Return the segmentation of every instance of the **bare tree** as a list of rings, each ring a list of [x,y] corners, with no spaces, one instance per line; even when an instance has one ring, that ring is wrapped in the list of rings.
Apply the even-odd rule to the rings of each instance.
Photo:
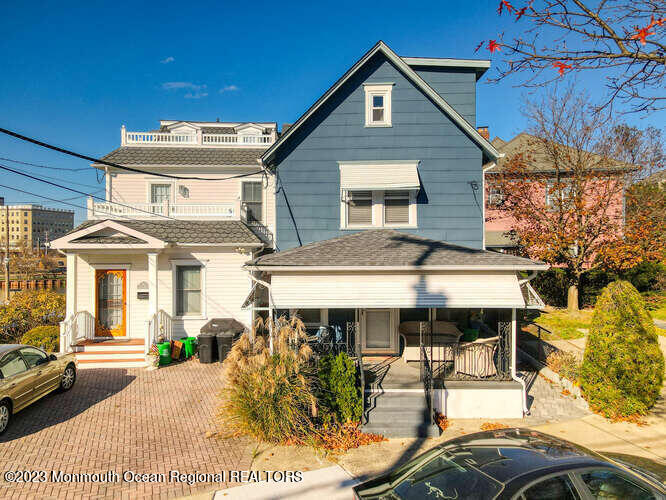
[[[519,151],[498,162],[495,184],[504,195],[500,209],[501,217],[509,217],[513,222],[512,234],[527,255],[565,269],[570,283],[568,305],[570,309],[578,309],[578,289],[583,272],[593,264],[604,244],[622,234],[624,225],[623,202],[624,191],[643,170],[643,156],[633,156],[631,165],[621,156],[617,158],[610,155],[619,151],[620,147],[616,145],[609,149],[618,130],[607,112],[596,110],[587,97],[569,89],[559,94],[553,92],[547,95],[542,102],[528,104],[525,113],[531,124],[527,144]],[[641,146],[632,148],[638,152],[646,149]]]
[[[666,2],[662,0],[599,0],[595,2],[578,0],[532,0],[520,6],[514,6],[507,0],[500,0],[497,14],[512,16],[519,31],[515,36],[505,38],[504,32],[493,39],[479,43],[476,50],[484,46],[492,53],[497,52],[505,54],[497,76],[489,81],[497,82],[517,73],[524,75],[523,86],[532,87],[542,86],[572,72],[592,71],[605,77],[609,93],[602,106],[611,106],[618,97],[632,111],[650,111],[666,108],[666,94],[664,90],[664,78],[666,74]]]

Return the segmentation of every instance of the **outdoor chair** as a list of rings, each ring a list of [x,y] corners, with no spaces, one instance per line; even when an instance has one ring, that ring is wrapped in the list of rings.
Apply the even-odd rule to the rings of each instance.
[[[476,378],[482,378],[494,376],[497,372],[494,361],[494,354],[498,346],[499,337],[493,337],[489,338],[482,338],[472,342],[461,342],[456,347],[454,355],[454,373],[466,375]]]

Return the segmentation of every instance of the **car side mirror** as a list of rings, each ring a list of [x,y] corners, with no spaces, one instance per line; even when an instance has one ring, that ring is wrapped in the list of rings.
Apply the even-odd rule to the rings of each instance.
[[[55,354],[51,354],[48,356],[48,360],[51,361],[55,361],[57,360],[57,356]]]

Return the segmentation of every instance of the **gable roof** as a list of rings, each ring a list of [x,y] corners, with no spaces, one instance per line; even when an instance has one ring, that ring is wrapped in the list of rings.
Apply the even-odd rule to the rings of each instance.
[[[495,166],[489,169],[483,170],[490,174],[499,174],[512,156],[522,152],[529,152],[531,160],[525,168],[535,174],[547,174],[556,170],[552,164],[547,154],[541,149],[536,136],[529,134],[525,132],[521,132],[510,140],[505,141],[496,136],[491,143],[502,153],[502,157],[495,161]],[[620,172],[633,169],[635,166],[623,162],[619,162],[599,168],[600,171],[615,171]],[[592,153],[592,157],[602,159],[602,155]],[[489,167],[491,163],[487,163],[484,167]]]
[[[492,161],[501,155],[474,127],[414,71],[404,59],[400,57],[381,40],[367,52],[336,82],[285,132],[279,138],[272,146],[265,151],[261,157],[262,161],[266,163],[297,129],[301,127],[338,89],[376,54],[381,52],[391,62],[428,97],[483,150],[485,156]],[[409,62],[415,58],[406,58]]]
[[[246,265],[266,270],[273,268],[296,267],[304,269],[308,267],[345,269],[362,267],[375,269],[388,268],[419,268],[458,269],[509,270],[548,269],[546,264],[528,259],[511,255],[460,246],[389,229],[379,229],[364,231],[306,245],[281,252],[265,255],[251,261]]]

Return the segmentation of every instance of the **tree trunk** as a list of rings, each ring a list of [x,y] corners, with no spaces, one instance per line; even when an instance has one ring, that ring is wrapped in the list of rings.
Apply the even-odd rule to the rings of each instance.
[[[570,311],[579,311],[579,292],[577,284],[571,284],[568,290],[567,303],[567,309]]]

